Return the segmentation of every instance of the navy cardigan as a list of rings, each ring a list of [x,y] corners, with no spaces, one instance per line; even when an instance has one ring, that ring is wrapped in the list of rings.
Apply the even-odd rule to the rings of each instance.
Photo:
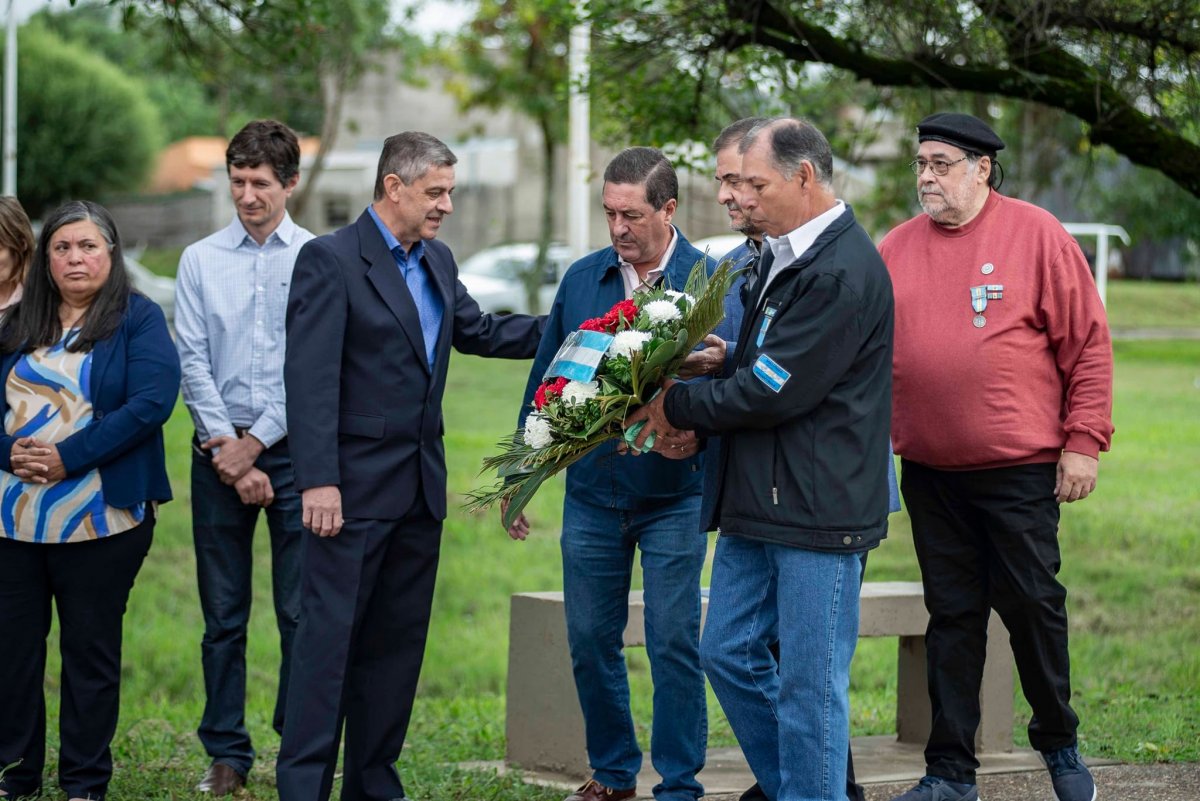
[[[77,476],[99,467],[105,503],[118,508],[129,508],[140,502],[171,500],[172,494],[166,471],[162,428],[174,408],[180,385],[180,364],[163,313],[154,302],[138,294],[132,294],[122,324],[112,336],[94,344],[90,376],[93,419],[84,427],[56,445],[68,476]],[[11,455],[15,436],[0,432],[0,469],[12,472]],[[0,381],[4,382],[22,354],[18,351],[0,357]],[[6,394],[0,385],[0,417],[8,415]]]

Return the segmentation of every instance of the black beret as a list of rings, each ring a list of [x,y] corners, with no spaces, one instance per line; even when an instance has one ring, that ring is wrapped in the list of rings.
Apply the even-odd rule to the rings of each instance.
[[[944,113],[932,114],[919,122],[917,128],[919,142],[930,140],[945,142],[963,149],[991,156],[1005,147],[1004,143],[988,125],[981,120],[971,115],[960,113]]]

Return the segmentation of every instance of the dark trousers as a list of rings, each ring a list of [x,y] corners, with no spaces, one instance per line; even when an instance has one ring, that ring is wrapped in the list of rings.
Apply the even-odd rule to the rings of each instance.
[[[396,766],[409,724],[427,635],[440,546],[441,522],[432,518],[418,492],[417,509],[401,520],[347,519],[339,535],[323,539],[306,531],[302,539],[302,607],[290,678],[283,736],[277,764],[277,785],[281,801],[326,801],[330,795],[343,727],[346,731],[341,801],[385,801],[406,796]]]
[[[206,703],[197,734],[211,759],[229,765],[245,776],[256,757],[245,723],[246,669],[245,652],[252,597],[253,536],[262,507],[242,503],[234,487],[223,484],[212,465],[212,457],[194,439],[191,483],[193,528],[199,594],[206,627],[201,644]],[[292,466],[285,440],[262,452],[254,465],[268,475],[276,496],[265,512],[271,541],[273,598],[280,639],[281,658],[273,723],[277,732],[282,732],[290,657],[300,609],[299,584],[299,561],[302,530],[301,501],[295,486]]]
[[[932,729],[925,753],[928,773],[958,782],[974,782],[978,763],[973,750],[980,717],[979,696],[986,646],[986,631],[990,609],[996,610],[1007,628],[1022,687],[1034,713],[1028,728],[1031,745],[1042,752],[1075,745],[1078,720],[1071,707],[1065,587],[1056,578],[1061,564],[1057,538],[1059,508],[1053,494],[1056,466],[1052,463],[973,471],[940,471],[902,460],[902,490],[910,517],[930,620],[926,636]]]
[[[68,797],[103,799],[112,773],[111,743],[118,720],[123,616],[133,582],[151,545],[155,513],[148,508],[145,521],[133,529],[98,540],[66,544],[29,543],[0,538],[0,641],[5,656],[0,657],[0,767],[16,763],[0,781],[0,787],[12,797],[35,794],[41,789],[46,737],[44,685],[47,652],[46,641],[51,625],[51,602],[56,608],[60,626],[61,684],[59,782]]]

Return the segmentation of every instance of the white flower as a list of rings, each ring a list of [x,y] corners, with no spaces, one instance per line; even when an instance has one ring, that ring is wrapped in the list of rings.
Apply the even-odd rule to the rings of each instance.
[[[680,319],[681,314],[675,302],[668,300],[657,300],[649,303],[642,307],[642,311],[644,311],[652,324],[657,324],[664,323]]]
[[[538,449],[544,448],[552,444],[553,436],[549,422],[541,413],[534,412],[527,415],[524,432],[524,443],[531,448]]]
[[[585,382],[573,381],[569,381],[564,387],[562,391],[562,398],[565,403],[582,403],[589,399],[597,396],[599,392],[599,384],[595,381]]]
[[[679,301],[680,299],[684,299],[688,308],[690,308],[695,305],[695,300],[691,295],[673,290],[667,289],[664,293],[674,301]]]
[[[613,356],[623,356],[631,359],[634,353],[640,350],[643,344],[651,339],[651,333],[633,330],[626,330],[616,334],[608,349],[608,355]]]

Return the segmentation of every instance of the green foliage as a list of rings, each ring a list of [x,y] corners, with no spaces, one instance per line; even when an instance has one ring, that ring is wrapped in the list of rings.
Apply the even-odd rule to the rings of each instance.
[[[611,124],[656,142],[708,137],[726,122],[749,112],[770,113],[780,104],[795,108],[807,99],[822,103],[821,91],[828,83],[822,64],[879,88],[886,96],[897,89],[960,93],[1032,101],[1061,109],[1083,121],[1090,144],[1107,144],[1133,161],[1161,171],[1193,195],[1200,195],[1200,58],[1200,4],[1195,0],[1099,0],[1082,4],[1067,0],[1031,4],[1013,0],[976,0],[966,3],[935,0],[898,4],[885,0],[852,0],[836,4],[818,0],[728,0],[718,3],[678,0],[597,0],[590,11],[596,27],[593,83],[616,111]],[[872,93],[865,91],[858,105],[872,106]]]
[[[20,30],[18,44],[18,187],[20,200],[33,218],[39,216],[53,206],[70,198],[99,198],[106,193],[137,189],[148,173],[163,139],[163,128],[154,106],[147,100],[144,86],[102,58],[69,44],[39,24],[31,22]]]
[[[124,29],[155,43],[157,63],[174,73],[189,74],[203,86],[211,102],[217,106],[225,135],[230,135],[252,118],[274,117],[305,133],[321,132],[334,103],[368,67],[371,59],[392,45],[388,25],[388,4],[383,0],[284,0],[267,3],[245,0],[108,0],[109,6],[120,10]]]
[[[567,41],[575,17],[572,0],[482,0],[471,23],[448,41],[434,45],[434,58],[450,71],[446,86],[465,109],[511,107],[535,122],[542,136],[543,180],[537,259],[518,275],[524,287],[530,310],[539,311],[539,289],[546,270],[553,229],[557,169],[556,147],[566,140],[568,88]]]
[[[74,46],[87,49],[102,56],[128,74],[139,76],[144,83],[148,97],[156,107],[165,127],[167,141],[175,141],[190,135],[210,135],[223,133],[213,87],[206,84],[182,62],[169,39],[152,31],[133,36],[121,28],[121,16],[115,8],[89,2],[67,10],[44,7],[32,19]]]

